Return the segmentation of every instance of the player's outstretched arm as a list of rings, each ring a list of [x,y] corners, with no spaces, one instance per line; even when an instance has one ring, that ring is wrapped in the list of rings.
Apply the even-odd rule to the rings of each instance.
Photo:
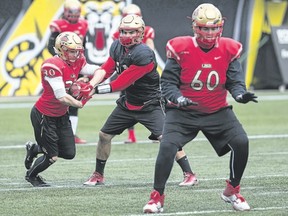
[[[100,68],[95,71],[93,76],[91,80],[89,81],[90,85],[92,85],[94,87],[98,84],[102,82],[106,74],[106,71],[104,69]]]

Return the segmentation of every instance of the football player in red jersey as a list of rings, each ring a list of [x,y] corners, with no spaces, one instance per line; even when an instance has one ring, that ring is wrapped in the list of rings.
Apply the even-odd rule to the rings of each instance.
[[[66,159],[73,159],[76,153],[74,137],[68,113],[68,106],[82,108],[90,98],[87,93],[80,101],[70,96],[67,92],[71,86],[76,80],[79,74],[93,76],[90,82],[85,85],[82,90],[91,91],[104,77],[105,73],[101,70],[97,70],[99,66],[88,64],[83,54],[83,48],[82,41],[78,35],[72,32],[63,32],[56,37],[55,48],[56,55],[44,61],[41,67],[41,72],[43,92],[31,110],[30,118],[34,129],[34,133],[37,144],[29,142],[26,146],[27,153],[25,159],[25,166],[27,170],[25,179],[36,187],[42,187],[49,186],[38,174],[46,169],[56,161],[58,157]],[[33,164],[33,160],[37,157],[38,153],[42,153],[42,155],[36,159]]]
[[[64,3],[64,11],[62,19],[54,20],[50,23],[51,36],[49,37],[48,49],[51,55],[55,55],[54,46],[56,37],[62,32],[70,31],[75,33],[82,39],[84,47],[85,47],[85,37],[88,30],[88,21],[80,17],[81,11],[81,3],[77,0],[66,0]],[[78,108],[74,107],[70,106],[72,107],[69,107],[69,117],[71,122],[76,144],[85,144],[86,140],[80,138],[76,135],[78,123]]]
[[[164,96],[171,102],[167,108],[162,138],[155,166],[154,185],[154,189],[151,193],[149,202],[143,208],[144,213],[158,213],[163,211],[165,186],[173,165],[173,161],[179,147],[182,147],[196,137],[199,131],[203,133],[212,145],[219,157],[231,151],[231,156],[229,165],[230,169],[230,176],[225,189],[221,195],[223,200],[232,204],[233,208],[240,211],[251,210],[248,204],[240,192],[240,182],[245,169],[248,158],[248,138],[246,133],[232,110],[232,106],[228,104],[226,97],[228,91],[236,101],[240,103],[247,103],[251,101],[257,102],[255,95],[247,91],[244,80],[244,73],[238,59],[242,50],[242,45],[238,42],[232,39],[221,36],[223,29],[223,21],[221,13],[214,5],[205,3],[198,6],[192,14],[192,28],[194,32],[194,37],[188,36],[176,37],[168,41],[166,48],[167,58],[161,81],[162,89]]]
[[[175,158],[176,161],[180,166],[183,172],[184,177],[183,181],[178,185],[182,186],[192,186],[198,183],[198,181],[190,166],[188,158],[182,148],[179,148]],[[154,29],[150,26],[145,25],[144,35],[143,38],[142,42],[149,46],[153,51],[154,49],[154,43],[155,33]],[[133,14],[137,15],[141,17],[142,17],[142,13],[141,10],[139,6],[135,4],[130,4],[123,8],[122,12],[122,16],[125,17],[126,15]],[[128,128],[128,134],[129,134],[127,143],[131,143],[136,142],[135,134],[134,130],[134,126]],[[118,31],[113,34],[113,38],[114,40],[119,39],[120,32]],[[120,96],[123,95],[124,91],[122,91]]]

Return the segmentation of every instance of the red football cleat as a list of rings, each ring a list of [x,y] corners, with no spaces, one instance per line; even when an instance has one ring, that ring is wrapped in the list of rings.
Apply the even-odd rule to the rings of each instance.
[[[92,186],[99,185],[103,185],[104,183],[104,176],[99,173],[95,171],[89,178],[86,182],[82,183],[85,185]]]
[[[235,210],[240,211],[246,211],[250,210],[250,207],[243,196],[240,193],[240,185],[239,185],[236,187],[235,188],[231,185],[229,180],[226,180],[227,184],[226,188],[225,189],[221,195],[221,199],[222,199],[226,202],[232,204],[232,206]]]
[[[182,173],[184,174],[184,178],[183,182],[180,183],[179,186],[190,186],[197,185],[198,183],[198,181],[196,177],[196,174],[186,172]]]
[[[150,199],[147,204],[143,207],[143,212],[146,213],[159,213],[163,212],[164,200],[165,196],[164,194],[161,196],[158,191],[154,190],[153,190],[150,195]]]
[[[88,142],[86,140],[79,138],[76,134],[74,137],[76,145],[77,144],[85,144]]]

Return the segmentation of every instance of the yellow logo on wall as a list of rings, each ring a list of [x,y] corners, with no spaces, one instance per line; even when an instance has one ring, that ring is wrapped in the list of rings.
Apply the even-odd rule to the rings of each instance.
[[[51,57],[47,45],[51,34],[49,26],[52,20],[59,19],[63,12],[63,4],[65,0],[34,0],[23,16],[15,20],[21,20],[17,23],[13,23],[14,29],[2,46],[0,54],[0,96],[36,96],[40,94],[42,90],[40,68],[44,60]],[[79,0],[82,4],[82,15],[88,20],[89,26],[89,30],[86,36],[86,43],[85,52],[86,58],[89,63],[100,65],[105,62],[109,55],[109,48],[112,42],[112,34],[117,31],[121,18],[121,11],[124,6],[132,2],[131,0],[106,1],[100,0]],[[161,74],[164,63],[155,49],[158,65],[157,71]]]
[[[61,0],[35,0],[21,19],[12,33],[2,47],[0,55],[0,96],[7,96],[37,95],[42,91],[41,84],[40,68],[43,60],[51,56],[47,49],[47,44],[50,35],[49,24],[55,17],[62,13],[61,8],[63,1]]]
[[[51,33],[49,27],[51,21],[60,18],[63,12],[63,4],[65,0],[34,0],[24,15],[16,20],[22,20],[18,23],[12,23],[17,26],[2,47],[0,55],[0,96],[20,96],[39,95],[42,90],[40,71],[41,65],[43,61],[51,56],[47,48],[48,43]],[[107,59],[109,47],[112,40],[110,35],[116,30],[120,21],[121,15],[120,10],[128,3],[132,2],[128,0],[126,1],[120,0],[116,2],[112,1],[94,0],[80,0],[83,6],[82,11],[84,16],[89,22],[89,33],[87,37],[86,49],[87,59],[90,63],[101,64]],[[105,36],[105,45],[103,49],[99,50],[94,42],[96,41],[94,33],[100,26],[105,27],[106,31]]]

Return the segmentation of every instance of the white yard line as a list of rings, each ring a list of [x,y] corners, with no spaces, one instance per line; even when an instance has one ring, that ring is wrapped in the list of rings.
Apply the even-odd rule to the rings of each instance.
[[[29,100],[29,97],[23,97],[25,98],[19,97],[7,97],[1,98],[0,96],[0,109],[12,109],[27,108],[31,108],[34,104],[37,99],[37,97],[31,97]],[[98,95],[96,96],[88,102],[85,106],[93,106],[116,105],[116,99],[118,99],[119,95],[118,93],[112,93],[114,94]],[[288,100],[288,95],[284,95],[278,94],[280,95],[273,95],[259,96],[258,99],[259,102],[264,101],[275,101]],[[228,101],[234,101],[234,99],[230,96],[227,97]]]
[[[211,214],[213,215],[218,214],[216,215],[223,213],[227,213],[232,212],[230,213],[234,213],[237,211],[231,210],[208,210],[206,211],[199,211],[183,212],[165,213],[160,213],[159,215],[163,216],[178,215],[190,215],[207,214]],[[258,208],[253,208],[249,211],[261,211],[278,210],[283,210],[288,209],[288,206],[284,206],[276,207],[270,206],[272,207]],[[134,214],[132,215],[128,215],[131,216],[147,216],[147,214]],[[165,205],[164,207],[164,212],[165,210]],[[157,213],[156,215],[158,215]],[[128,216],[127,214],[126,216]]]
[[[54,190],[58,188],[59,189],[80,188],[94,190],[98,190],[106,186],[101,186],[91,187],[80,185],[82,184],[76,185],[69,185],[65,185],[48,187],[38,188],[33,187],[10,188],[0,189],[0,192],[19,191],[49,190],[53,189]],[[165,212],[160,214],[161,216],[180,215],[188,215],[209,214],[214,215],[216,214],[233,212],[237,212],[233,210],[204,210],[202,211],[197,211],[181,212],[165,213]],[[268,206],[264,207],[253,208],[249,211],[255,211],[259,212],[275,210],[284,210],[288,209],[288,206]],[[197,187],[193,187],[193,192],[200,192],[198,193],[209,192],[220,191],[224,188],[218,188],[208,189],[202,190],[204,189],[197,189]],[[264,187],[243,187],[242,190],[260,189]],[[148,214],[124,214],[127,216],[145,216]],[[287,193],[287,191],[275,191],[274,193],[278,194]],[[272,177],[274,176],[271,175],[267,176],[260,176],[265,178],[269,177],[274,178]],[[106,185],[109,186],[122,186],[120,185]],[[211,180],[215,181],[215,178],[211,179],[205,179],[207,180]],[[284,175],[285,178],[288,175]],[[145,182],[145,187],[147,186]],[[64,182],[67,183],[67,181]],[[173,182],[168,182],[171,183]]]
[[[273,135],[252,135],[247,137],[251,140],[254,139],[279,139],[288,138],[288,134],[275,134]],[[23,145],[4,146],[0,146],[0,150],[3,149],[12,149],[25,148],[25,147],[24,143]],[[149,140],[140,140],[136,142],[139,144],[150,144],[148,143],[154,144],[156,144]],[[91,146],[95,146],[98,144],[96,143],[86,143],[88,144],[78,145],[76,146],[79,147],[84,147]],[[115,141],[111,143],[115,145],[119,145],[123,144],[127,145],[129,144],[125,144],[124,141]],[[205,138],[197,138],[192,141],[200,142],[198,141],[207,141],[207,139]]]
[[[83,186],[83,184],[77,180],[64,180],[62,181],[54,181],[52,187],[45,187],[45,189],[54,188],[77,188],[94,189],[100,188],[103,186],[98,187],[90,186]],[[1,188],[0,191],[13,191],[31,190],[38,189],[38,187],[19,187],[11,188],[11,186],[17,186],[26,185],[28,184],[21,179],[21,183],[20,181],[8,182],[12,179],[6,178],[0,178],[1,185],[6,185],[6,188]],[[287,178],[288,174],[270,174],[272,175],[250,176],[245,176],[241,179],[265,179],[272,178],[270,179],[277,178]],[[128,188],[131,190],[136,190],[147,186],[147,184],[151,184],[151,181],[145,182],[147,181],[137,181],[137,183],[133,183],[133,187]],[[193,187],[193,192],[206,192],[221,191],[224,187],[219,188],[207,189],[202,189],[197,186]],[[211,178],[198,178],[202,182],[208,182],[212,181],[212,182],[225,180],[228,178],[216,177]],[[265,188],[265,186],[259,186],[251,187],[241,187],[241,190],[256,190],[263,191]],[[124,184],[118,183],[106,182],[103,187],[107,186],[108,187],[112,186],[117,187],[129,184],[130,183]],[[178,185],[179,181],[177,180],[170,180],[166,183],[171,187],[179,187]],[[279,193],[288,193],[288,191],[276,191]],[[267,192],[259,192],[264,194]]]

